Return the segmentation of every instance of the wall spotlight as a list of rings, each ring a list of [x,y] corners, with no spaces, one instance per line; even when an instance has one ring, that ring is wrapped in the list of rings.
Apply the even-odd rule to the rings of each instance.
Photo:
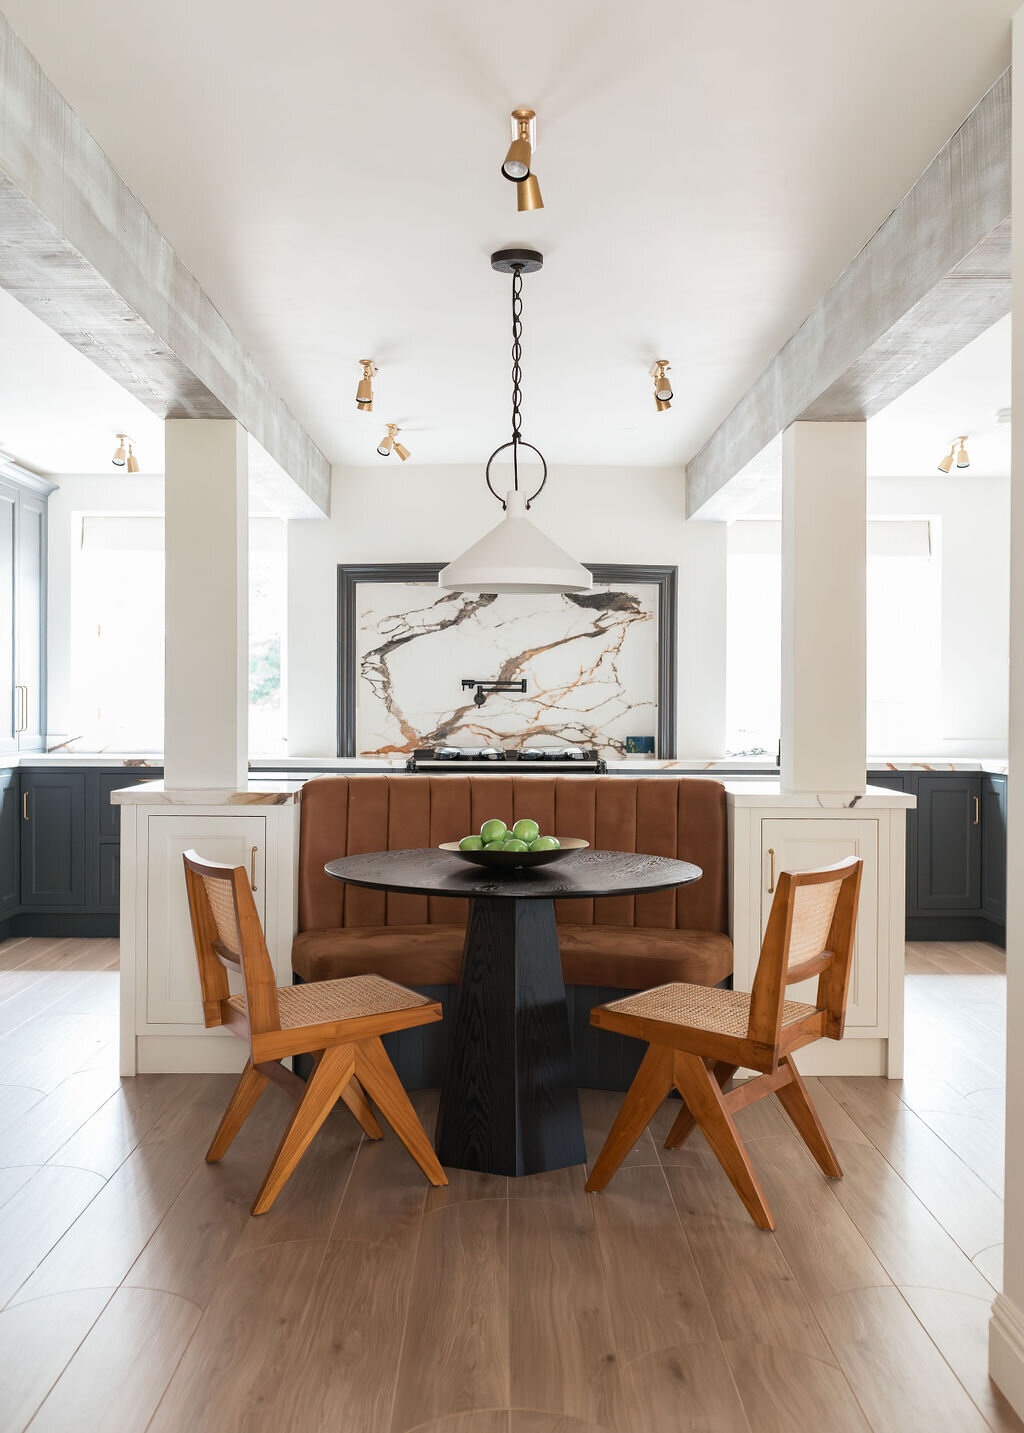
[[[403,463],[411,456],[409,450],[400,443],[396,441],[393,446],[393,450],[398,456]]]
[[[357,409],[366,412],[371,412],[373,407],[372,379],[378,371],[372,359],[359,359],[362,369],[362,377],[357,387],[356,402]]]
[[[954,461],[956,445],[955,440],[949,452],[938,462],[938,469],[945,474],[949,473],[953,465]]]
[[[659,359],[653,363],[649,372],[654,381],[654,393],[657,411],[664,411],[670,408],[673,395],[673,391],[666,374],[670,366],[669,361]]]
[[[125,466],[127,458],[126,447],[127,438],[125,434],[117,433],[118,445],[114,453],[111,461],[114,466],[121,467]]]
[[[396,435],[400,430],[396,424],[386,424],[387,429],[387,433],[378,446],[377,451],[379,455],[386,457],[390,455],[394,447]]]
[[[970,467],[970,462],[965,445],[966,441],[966,435],[962,435],[958,439],[960,446],[956,456],[956,465],[958,469],[964,469]]]
[[[128,453],[126,465],[126,471],[133,474],[139,472],[139,463],[134,454],[132,444],[129,440],[128,447]]]
[[[518,183],[528,178],[531,170],[532,151],[535,145],[535,112],[527,108],[520,108],[513,111],[511,117],[513,139],[501,167],[501,172],[506,179]]]

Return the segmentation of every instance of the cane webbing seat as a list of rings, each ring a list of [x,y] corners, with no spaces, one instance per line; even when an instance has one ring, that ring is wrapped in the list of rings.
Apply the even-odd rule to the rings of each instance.
[[[733,1114],[773,1092],[826,1176],[841,1177],[842,1171],[791,1056],[794,1051],[823,1037],[837,1039],[843,1035],[862,867],[861,859],[850,859],[819,870],[780,873],[751,992],[729,991],[686,983],[669,983],[596,1007],[590,1014],[594,1026],[647,1041],[647,1051],[586,1184],[587,1191],[603,1190],[674,1085],[685,1102],[664,1143],[676,1149],[700,1127],[757,1226],[773,1230],[774,1220],[734,1122]],[[786,987],[818,977],[816,1003],[785,1000]],[[761,1072],[733,1090],[726,1087],[740,1068]]]
[[[745,1038],[748,1032],[751,996],[746,992],[719,989],[683,983],[671,983],[609,1003],[604,1008],[609,1011],[665,1022],[671,1022],[700,1030]],[[816,1007],[802,1002],[784,1001],[782,1009],[782,1026],[787,1026],[816,1013]]]
[[[286,1089],[298,1103],[251,1209],[254,1215],[269,1210],[315,1135],[339,1099],[350,1109],[368,1138],[379,1139],[383,1133],[367,1097],[372,1099],[432,1185],[446,1185],[447,1178],[381,1042],[381,1036],[442,1019],[440,1003],[374,973],[279,988],[246,869],[202,860],[194,851],[184,852],[184,872],[206,1027],[224,1026],[248,1044],[250,1055],[205,1158],[214,1163],[225,1154],[271,1080]],[[302,1053],[313,1056],[313,1071],[305,1083],[285,1062]],[[228,972],[240,975],[245,993],[230,994]]]
[[[430,999],[375,974],[276,988],[281,1030],[385,1014],[431,1004]],[[244,1013],[246,1008],[245,995],[234,995],[229,1000],[229,1005]]]

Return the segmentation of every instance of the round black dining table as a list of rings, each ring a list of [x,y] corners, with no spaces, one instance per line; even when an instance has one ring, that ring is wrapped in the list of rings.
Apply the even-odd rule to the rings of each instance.
[[[470,907],[434,1143],[442,1165],[516,1176],[585,1163],[586,1156],[553,904],[554,900],[656,892],[694,882],[702,876],[701,868],[687,862],[648,854],[588,849],[571,852],[552,864],[523,871],[491,871],[436,848],[355,854],[326,863],[328,875],[353,885],[408,893],[469,898]]]

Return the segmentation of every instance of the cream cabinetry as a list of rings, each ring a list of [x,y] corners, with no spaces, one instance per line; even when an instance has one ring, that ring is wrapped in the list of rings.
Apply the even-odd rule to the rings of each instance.
[[[734,987],[750,990],[779,872],[831,864],[850,856],[860,857],[864,864],[845,1036],[841,1042],[822,1041],[800,1052],[798,1063],[805,1073],[900,1075],[902,1066],[905,890],[905,818],[913,799],[902,793],[870,789],[863,797],[782,794],[775,785],[751,783],[726,783],[729,801],[731,921],[735,958]],[[790,998],[814,1000],[815,981],[789,988]]]
[[[820,820],[795,817],[761,820],[762,868],[761,872],[760,933],[763,938],[774,896],[775,877],[782,870],[795,871],[834,863],[849,857],[859,857],[864,861],[853,962],[847,1008],[847,1030],[855,1028],[879,1035],[885,1024],[887,993],[878,980],[878,820]],[[788,998],[812,1002],[816,999],[817,979],[788,988]]]
[[[246,868],[280,984],[291,984],[291,945],[296,925],[296,885],[298,806],[292,792],[285,801],[239,800],[188,804],[184,795],[154,792],[149,802],[139,798],[117,801],[121,808],[121,1068],[123,1074],[172,1071],[219,1072],[240,1069],[246,1055],[243,1043],[224,1031],[205,1029],[183,872],[182,853],[192,848],[208,859]],[[232,976],[233,990],[240,982]]]

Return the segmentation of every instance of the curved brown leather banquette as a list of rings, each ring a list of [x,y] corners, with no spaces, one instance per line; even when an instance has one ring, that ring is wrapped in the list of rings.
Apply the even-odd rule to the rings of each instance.
[[[675,891],[555,902],[565,984],[638,990],[677,980],[714,985],[731,973],[733,960],[727,920],[727,843],[724,787],[711,780],[669,777],[505,775],[428,775],[397,773],[324,777],[308,781],[302,789],[298,932],[293,947],[293,969],[305,982],[373,972],[411,986],[455,985],[458,977],[468,903],[460,899],[399,894],[350,887],[324,874],[324,864],[335,857],[376,850],[427,847],[477,831],[484,819],[533,817],[548,834],[583,837],[595,847],[651,853],[693,861],[703,869],[703,879]]]

